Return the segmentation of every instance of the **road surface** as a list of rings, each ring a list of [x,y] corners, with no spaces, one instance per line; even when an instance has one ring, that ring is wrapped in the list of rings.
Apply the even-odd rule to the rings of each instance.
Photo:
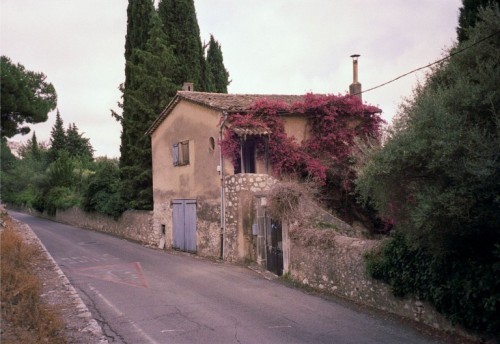
[[[191,255],[168,252],[150,248],[111,236],[9,211],[11,216],[29,225],[41,240],[78,292],[111,343],[288,343],[434,343],[434,340],[399,322],[364,313],[342,303],[307,294],[300,290],[289,287],[278,281],[270,281],[248,268],[214,262]]]

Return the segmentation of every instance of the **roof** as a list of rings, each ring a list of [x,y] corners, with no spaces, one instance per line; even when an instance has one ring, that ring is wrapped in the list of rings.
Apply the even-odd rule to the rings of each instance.
[[[241,137],[254,136],[261,136],[270,135],[271,133],[270,129],[266,128],[250,128],[236,127],[232,127],[233,131],[239,136]]]
[[[201,92],[178,91],[177,95],[178,97],[198,104],[207,106],[214,109],[224,111],[230,113],[244,112],[249,110],[253,106],[256,101],[267,99],[265,100],[280,101],[289,104],[304,100],[304,96],[300,95],[285,95],[241,94],[208,93]]]
[[[146,134],[151,135],[174,108],[179,101],[183,100],[198,104],[218,111],[230,113],[246,112],[251,109],[255,102],[259,100],[265,100],[280,101],[289,104],[305,100],[303,95],[284,95],[244,94],[233,94],[215,93],[184,91],[178,91],[177,94],[167,107],[162,112],[147,131]]]

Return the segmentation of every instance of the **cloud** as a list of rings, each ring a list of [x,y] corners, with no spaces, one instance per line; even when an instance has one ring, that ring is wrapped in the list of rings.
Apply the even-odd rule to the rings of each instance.
[[[352,64],[349,54],[360,53],[360,80],[365,90],[439,58],[445,46],[450,46],[454,41],[460,0],[422,0],[418,1],[384,0],[358,0],[342,1],[318,0],[195,0],[202,40],[208,41],[210,33],[221,43],[225,64],[233,81],[229,87],[230,93],[257,93],[302,94],[307,92],[343,94],[352,82]],[[117,86],[124,81],[124,50],[127,2],[123,0],[96,0],[74,1],[52,0],[2,0],[1,17],[1,52],[31,70],[44,72],[59,94],[59,108],[65,124],[74,123],[89,138],[98,155],[119,156],[121,127],[110,115],[110,108],[117,109],[116,102],[121,99]],[[412,75],[389,85],[363,95],[365,101],[381,107],[387,120],[393,117],[402,97],[410,96],[418,76]],[[54,112],[47,123],[37,124],[35,129],[40,140],[49,138],[55,116]]]

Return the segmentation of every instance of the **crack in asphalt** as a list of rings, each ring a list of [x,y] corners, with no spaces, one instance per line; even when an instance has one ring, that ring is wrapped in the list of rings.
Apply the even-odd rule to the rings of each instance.
[[[235,330],[234,337],[237,343],[241,344],[241,342],[238,337],[238,321],[236,321],[235,324],[234,328]]]
[[[82,294],[84,294],[86,298],[90,305],[87,304],[87,306],[91,311],[91,313],[96,314],[95,320],[97,321],[103,330],[104,335],[108,338],[109,341],[114,342],[117,337],[120,340],[125,344],[127,344],[126,340],[117,332],[113,329],[107,321],[105,321],[103,316],[101,312],[97,306],[93,298],[82,288],[78,287]],[[107,330],[108,330],[113,334],[109,334]]]
[[[182,318],[186,320],[191,323],[195,324],[198,328],[195,330],[193,331],[197,331],[203,328],[207,329],[211,331],[215,331],[215,328],[210,327],[204,324],[198,322],[194,320],[187,315],[183,313],[181,309],[175,305],[173,306],[176,312],[174,314],[178,315]]]

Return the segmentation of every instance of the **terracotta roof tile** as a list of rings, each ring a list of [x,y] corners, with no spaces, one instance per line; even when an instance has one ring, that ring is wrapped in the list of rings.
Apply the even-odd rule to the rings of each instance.
[[[266,128],[250,128],[236,127],[232,127],[233,131],[239,136],[241,137],[252,136],[259,136],[270,135],[271,133],[270,129]]]
[[[179,101],[183,100],[191,102],[214,109],[218,111],[230,113],[245,112],[251,109],[255,102],[261,100],[268,100],[284,102],[289,105],[298,102],[304,101],[305,95],[277,95],[255,94],[231,94],[215,93],[184,91],[178,91],[177,94],[167,107],[160,114],[146,133],[147,135],[151,135],[169,114]]]
[[[176,94],[180,98],[223,111],[229,112],[231,113],[248,111],[255,102],[259,100],[264,100],[264,99],[283,102],[287,104],[291,104],[303,100],[305,96],[299,95],[279,95],[251,94],[234,94],[212,93],[198,92],[180,91]]]
[[[199,104],[213,109],[230,113],[244,112],[249,110],[254,103],[259,100],[269,100],[280,101],[289,104],[304,100],[304,96],[300,95],[270,95],[256,94],[252,95],[248,94],[233,94],[213,93],[184,91],[178,91],[177,94],[167,107],[162,112],[153,123],[146,133],[148,135],[152,134],[168,115],[180,100],[184,100]]]

